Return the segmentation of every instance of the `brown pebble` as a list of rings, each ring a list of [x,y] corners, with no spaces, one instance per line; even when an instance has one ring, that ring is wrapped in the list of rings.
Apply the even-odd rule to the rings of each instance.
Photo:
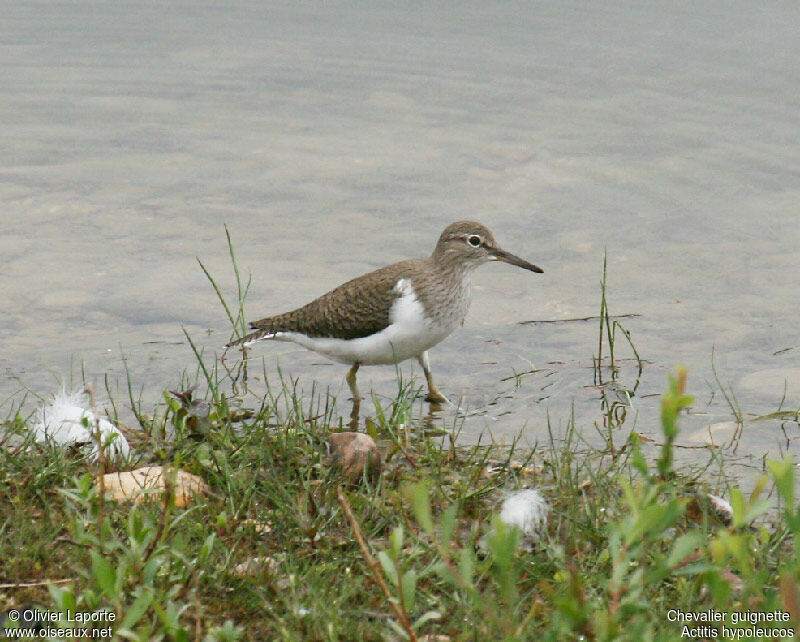
[[[330,460],[331,465],[338,466],[349,481],[356,481],[363,476],[365,469],[368,476],[373,480],[380,474],[382,467],[381,457],[376,443],[368,434],[356,432],[340,432],[331,434],[328,439]]]

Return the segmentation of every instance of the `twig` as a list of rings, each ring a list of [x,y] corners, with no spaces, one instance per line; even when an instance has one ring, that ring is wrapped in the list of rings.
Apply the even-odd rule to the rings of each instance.
[[[417,642],[418,639],[413,629],[407,612],[400,608],[397,600],[393,598],[392,594],[384,579],[378,562],[371,554],[361,531],[357,520],[348,501],[341,487],[337,487],[337,498],[351,526],[352,530],[361,550],[362,554],[376,581],[383,591],[390,605],[399,619],[401,625],[407,633],[411,642]]]
[[[590,316],[573,318],[538,320],[527,320],[518,322],[519,325],[535,324],[554,323],[576,322],[596,320],[600,319],[601,315],[592,315]],[[613,319],[637,317],[643,316],[641,314],[635,313],[625,313],[627,314],[611,315],[607,315],[607,319]]]
[[[52,584],[60,584],[64,583],[75,582],[76,578],[64,578],[66,579],[50,580],[44,580],[33,582],[16,583],[0,584],[0,589],[30,588],[31,587],[46,586]]]
[[[414,457],[408,453],[406,449],[397,441],[395,444],[409,464],[415,469],[419,469],[419,465],[416,462]]]

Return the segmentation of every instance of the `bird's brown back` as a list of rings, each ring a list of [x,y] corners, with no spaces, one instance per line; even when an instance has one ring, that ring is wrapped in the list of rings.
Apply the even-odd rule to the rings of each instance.
[[[400,293],[394,289],[399,279],[412,277],[428,259],[411,259],[382,268],[354,279],[343,284],[298,309],[252,322],[250,328],[265,333],[288,331],[299,332],[311,337],[325,337],[345,339],[356,339],[380,332],[390,324],[389,313],[393,303]]]

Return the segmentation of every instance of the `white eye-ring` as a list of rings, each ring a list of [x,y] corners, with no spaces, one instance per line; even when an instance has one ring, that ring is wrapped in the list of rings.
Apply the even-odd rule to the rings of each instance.
[[[468,237],[467,241],[469,245],[475,248],[479,247],[481,244],[481,240],[480,236],[476,235],[472,235]]]

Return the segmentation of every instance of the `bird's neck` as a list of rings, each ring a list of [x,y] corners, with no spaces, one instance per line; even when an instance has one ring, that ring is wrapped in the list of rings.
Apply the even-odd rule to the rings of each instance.
[[[434,252],[430,259],[434,271],[449,279],[463,281],[467,284],[471,282],[472,273],[478,265],[478,263],[469,261],[464,261],[464,257],[455,252],[449,252],[443,251],[438,248]]]

